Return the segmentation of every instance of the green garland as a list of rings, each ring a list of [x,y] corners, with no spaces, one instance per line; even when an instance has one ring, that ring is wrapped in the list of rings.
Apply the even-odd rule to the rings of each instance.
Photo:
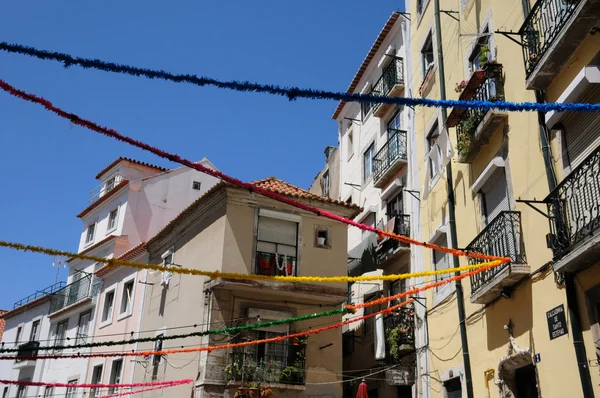
[[[237,333],[243,331],[262,328],[314,319],[339,314],[353,313],[351,309],[341,308],[328,311],[278,320],[218,329],[182,334],[157,337],[151,337],[123,340],[115,341],[99,342],[70,345],[41,346],[36,349],[42,351],[70,349],[120,345],[131,344],[141,342],[148,342],[170,340],[192,337],[218,334]],[[0,353],[13,352],[19,351],[18,348],[5,349],[1,348]]]

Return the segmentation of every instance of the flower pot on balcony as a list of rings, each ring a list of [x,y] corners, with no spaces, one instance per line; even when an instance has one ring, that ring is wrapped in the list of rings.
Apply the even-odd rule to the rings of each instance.
[[[317,240],[318,245],[323,246],[325,245],[326,239],[325,237],[318,237]]]
[[[248,396],[248,391],[250,390],[246,387],[239,387],[238,390],[239,395],[242,396]]]
[[[249,393],[250,397],[255,398],[259,398],[260,396],[259,388],[249,388]]]
[[[483,68],[486,73],[487,76],[493,76],[502,73],[503,65],[494,61],[490,61],[485,64]]]

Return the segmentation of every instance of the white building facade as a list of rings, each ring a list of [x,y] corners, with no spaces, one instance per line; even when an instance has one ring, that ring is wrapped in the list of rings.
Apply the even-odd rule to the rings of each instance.
[[[332,117],[338,122],[338,137],[340,156],[340,199],[357,204],[365,210],[354,220],[394,233],[420,239],[419,212],[419,185],[417,175],[419,163],[413,156],[415,146],[414,127],[415,111],[408,107],[379,104],[341,103]],[[380,381],[367,381],[370,393],[383,398],[416,396],[415,382],[418,364],[415,348],[423,344],[426,334],[422,322],[414,322],[410,335],[402,336],[403,341],[393,345],[385,337],[385,355],[382,354],[381,338],[377,338],[379,327],[379,336],[387,336],[387,331],[393,329],[402,314],[386,317],[380,325],[369,319],[358,329],[349,328],[344,335],[344,371],[357,371],[356,376],[371,373],[368,369],[391,365],[394,370],[378,376]],[[410,96],[411,66],[407,52],[410,28],[409,19],[399,12],[394,12],[387,21],[351,83],[347,92],[395,97]],[[348,228],[349,275],[356,275],[377,272],[392,274],[422,271],[421,251],[392,239],[379,239],[376,234],[354,228]],[[358,303],[404,291],[419,279],[363,286],[349,286],[350,295],[348,301]],[[416,320],[424,316],[418,304],[406,313],[416,311]],[[347,388],[344,397],[356,396],[355,389]],[[364,308],[367,314],[383,308],[375,306]],[[401,346],[402,352],[392,353],[389,347]]]
[[[90,203],[78,216],[83,223],[78,252],[88,255],[107,258],[122,257],[138,261],[145,260],[143,244],[183,210],[218,182],[216,178],[186,167],[170,170],[126,158],[119,158],[96,176],[100,183],[92,192]],[[66,286],[62,285],[28,305],[27,311],[13,310],[3,316],[8,322],[2,342],[14,342],[20,326],[23,337],[30,331],[30,324],[40,319],[40,336],[30,340],[35,346],[69,345],[130,338],[132,332],[137,332],[142,314],[140,310],[144,287],[140,282],[144,279],[146,271],[120,267],[110,273],[101,269],[105,264],[72,258],[68,260],[69,274]],[[134,361],[127,361],[103,367],[101,374],[92,374],[98,365],[85,358],[71,359],[55,359],[40,361],[1,361],[0,378],[52,383],[130,383],[132,378]],[[5,398],[32,396],[66,396],[70,398],[94,396],[107,391],[88,391],[72,388],[30,387],[19,390],[11,386]],[[39,349],[39,354],[54,353],[73,354],[90,352],[90,348],[44,351]],[[216,169],[205,157],[199,164]]]

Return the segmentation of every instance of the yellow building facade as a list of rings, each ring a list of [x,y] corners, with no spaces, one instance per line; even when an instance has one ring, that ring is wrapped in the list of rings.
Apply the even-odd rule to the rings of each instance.
[[[419,107],[415,112],[415,133],[421,188],[420,219],[423,241],[452,247],[452,228],[447,175],[438,138],[448,134],[455,153],[451,160],[457,239],[454,247],[512,258],[510,264],[462,280],[472,390],[475,397],[575,397],[600,395],[600,379],[596,346],[600,338],[600,270],[596,261],[598,241],[593,235],[600,229],[600,153],[600,115],[548,114],[447,109],[447,119],[439,108]],[[435,0],[406,2],[411,18],[411,73],[408,96],[441,99],[440,67],[443,71],[446,99],[527,102],[540,100],[566,102],[600,102],[599,58],[600,34],[594,34],[600,15],[597,1],[540,0],[536,2],[480,0],[440,1],[439,27],[435,27]],[[428,340],[422,349],[428,352],[416,381],[418,396],[443,397],[467,397],[469,377],[465,364],[455,283],[429,290],[426,297]],[[425,270],[453,267],[453,259],[424,248]],[[585,347],[579,344],[578,322]],[[460,266],[470,263],[466,258],[460,258]]]

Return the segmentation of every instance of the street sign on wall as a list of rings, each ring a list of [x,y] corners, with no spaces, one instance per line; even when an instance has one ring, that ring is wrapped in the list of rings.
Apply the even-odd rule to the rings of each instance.
[[[552,340],[561,336],[568,334],[565,311],[564,310],[564,305],[560,305],[546,312],[549,332],[550,340]]]
[[[410,386],[414,384],[414,376],[412,372],[408,370],[393,369],[386,371],[386,381],[389,385],[393,385]]]

